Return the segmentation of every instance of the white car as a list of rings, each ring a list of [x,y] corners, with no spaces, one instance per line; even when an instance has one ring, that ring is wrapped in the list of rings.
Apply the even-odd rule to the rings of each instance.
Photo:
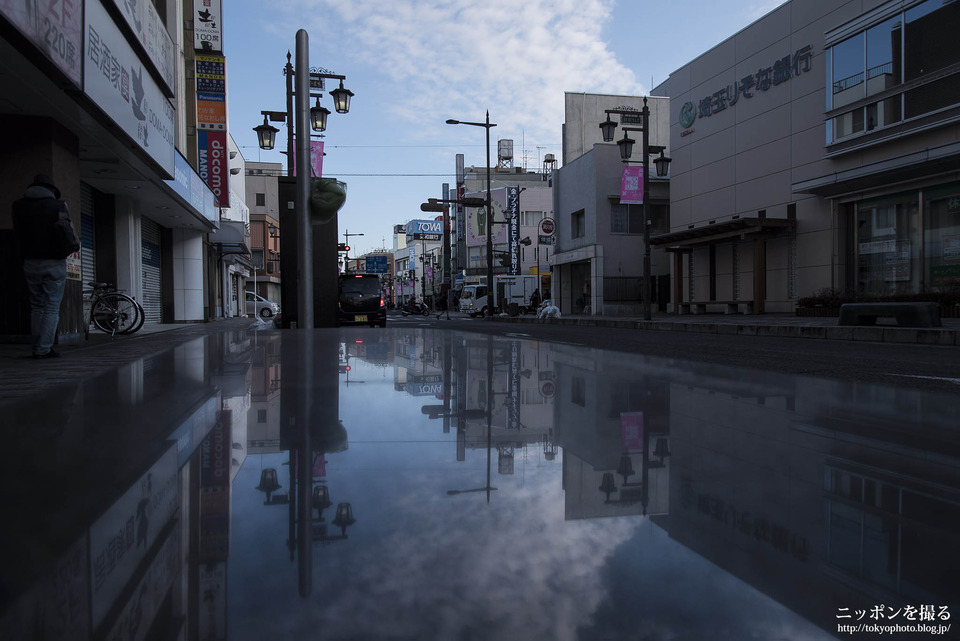
[[[274,316],[280,312],[280,307],[277,303],[270,301],[251,291],[245,292],[246,300],[246,312],[248,316],[258,316],[263,319],[268,319]]]

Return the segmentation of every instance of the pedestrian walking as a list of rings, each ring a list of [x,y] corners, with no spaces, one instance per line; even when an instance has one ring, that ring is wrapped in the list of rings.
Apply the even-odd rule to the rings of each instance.
[[[43,174],[37,174],[26,190],[23,197],[14,202],[12,210],[14,228],[23,262],[23,271],[28,287],[30,309],[32,354],[35,359],[54,358],[60,356],[53,348],[59,321],[59,312],[66,281],[66,256],[73,252],[64,250],[57,228],[62,215],[69,219],[66,203],[60,199],[60,191],[55,185],[52,178]]]
[[[456,310],[456,304],[457,298],[455,290],[451,287],[446,294],[446,320],[451,320],[449,312],[452,307]]]

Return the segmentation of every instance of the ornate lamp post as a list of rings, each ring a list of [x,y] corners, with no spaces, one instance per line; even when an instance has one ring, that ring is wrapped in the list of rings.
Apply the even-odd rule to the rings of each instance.
[[[310,139],[309,130],[325,131],[327,117],[331,112],[318,104],[321,93],[312,93],[311,88],[322,88],[322,79],[340,79],[340,87],[329,92],[334,100],[337,113],[347,113],[353,93],[343,88],[344,76],[321,71],[311,71],[309,65],[309,35],[302,29],[296,32],[296,69],[291,62],[291,53],[287,52],[287,62],[284,68],[286,80],[286,112],[260,111],[264,118],[264,123],[253,128],[257,133],[260,148],[268,150],[274,148],[277,129],[268,122],[285,122],[287,126],[287,176],[293,176],[294,160],[301,169],[296,181],[296,206],[298,217],[298,254],[297,258],[298,278],[298,301],[297,320],[301,327],[312,328],[314,324],[313,285],[313,246],[309,210],[310,182]],[[316,98],[315,107],[308,106],[311,97]],[[295,134],[299,134],[294,151]]]
[[[448,119],[445,123],[455,125],[460,124],[473,126],[484,127],[486,132],[486,179],[487,183],[486,196],[486,252],[487,288],[489,304],[487,306],[487,316],[492,316],[496,304],[493,271],[492,207],[491,188],[490,151],[490,128],[495,127],[496,123],[490,123],[489,111],[487,111],[485,122],[470,122]]]
[[[660,153],[659,157],[654,161],[658,177],[666,177],[671,159],[664,156],[665,146],[649,145],[649,110],[646,97],[643,97],[643,109],[640,111],[641,123],[640,127],[623,127],[624,137],[618,141],[621,157],[625,164],[629,163],[635,141],[626,136],[628,131],[642,131],[641,161],[643,169],[642,205],[643,239],[644,246],[643,261],[643,276],[642,303],[644,320],[651,320],[651,300],[652,294],[650,233],[648,212],[649,194],[649,154]],[[599,125],[605,142],[613,142],[614,133],[618,123],[610,119],[610,114],[629,115],[636,115],[635,111],[611,109],[606,111],[607,119]]]

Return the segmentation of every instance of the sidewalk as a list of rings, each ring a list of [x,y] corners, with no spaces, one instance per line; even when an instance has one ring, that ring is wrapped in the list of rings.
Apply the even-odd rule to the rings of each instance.
[[[490,320],[512,323],[546,323],[590,327],[604,327],[645,330],[696,332],[696,333],[833,340],[843,340],[960,346],[960,318],[941,319],[942,328],[904,328],[879,322],[874,326],[839,326],[837,317],[801,317],[787,313],[773,313],[753,315],[710,313],[702,314],[679,315],[654,312],[648,322],[639,317],[615,317],[570,315],[555,319],[540,320],[533,315],[511,317],[502,315]]]
[[[54,349],[61,354],[60,358],[37,360],[31,357],[29,343],[0,342],[0,403],[14,400],[63,383],[75,382],[79,379],[91,377],[142,358],[148,357],[197,338],[224,331],[244,331],[258,324],[256,318],[236,317],[203,323],[177,324],[146,324],[136,334],[112,337],[96,330],[91,331],[86,342],[78,345],[64,344],[55,345]]]

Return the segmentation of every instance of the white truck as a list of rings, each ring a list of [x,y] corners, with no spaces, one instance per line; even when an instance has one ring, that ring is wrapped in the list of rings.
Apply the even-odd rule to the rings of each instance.
[[[518,314],[535,313],[536,309],[531,304],[531,297],[538,287],[538,276],[534,274],[526,275],[500,275],[493,277],[496,288],[496,312],[502,311],[509,312],[511,303],[516,303]],[[459,311],[467,313],[472,316],[485,315],[488,304],[488,294],[486,284],[482,283],[465,285],[460,295]]]

